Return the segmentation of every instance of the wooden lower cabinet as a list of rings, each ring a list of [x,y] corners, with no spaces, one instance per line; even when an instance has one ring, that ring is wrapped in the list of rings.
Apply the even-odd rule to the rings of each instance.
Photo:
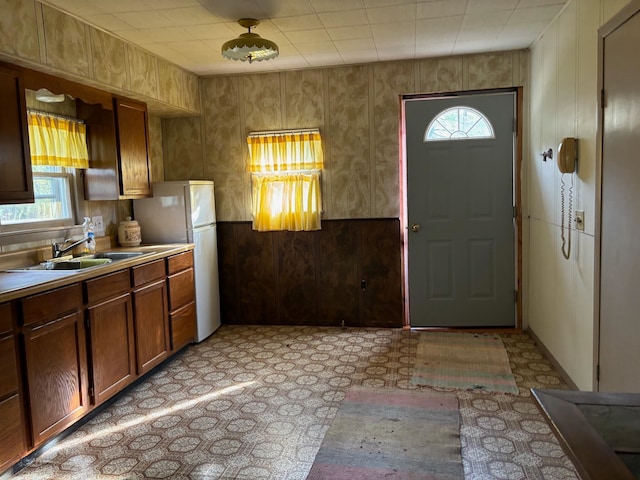
[[[0,472],[20,457],[27,447],[22,408],[22,398],[20,392],[18,359],[16,355],[16,343],[13,331],[13,322],[11,305],[7,303],[0,305]]]
[[[193,342],[196,336],[196,313],[195,302],[192,302],[187,305],[170,313],[171,335],[171,347],[173,351],[178,350],[190,343]]]
[[[133,291],[133,302],[136,345],[136,359],[138,374],[144,374],[163,361],[168,357],[170,348],[168,320],[168,306],[165,280],[164,279]]]
[[[34,448],[63,430],[88,411],[89,405],[88,398],[85,335],[81,313],[73,312],[42,325],[23,329],[28,391],[29,395],[32,439]]]
[[[98,405],[121,390],[136,378],[134,334],[133,329],[133,316],[130,293],[127,293],[87,309],[88,340],[90,360],[91,395],[93,404]]]
[[[196,319],[192,251],[170,257],[172,261],[160,259],[59,288],[0,304],[0,472],[69,427],[93,408],[123,390],[126,386],[164,361],[174,352],[195,339]],[[172,293],[170,312],[169,289]]]
[[[0,402],[0,472],[10,465],[11,462],[17,460],[26,449],[24,426],[22,422],[21,403],[20,395],[16,394]]]
[[[85,299],[88,305],[86,310],[87,340],[89,359],[90,396],[94,405],[98,405],[121,390],[136,378],[134,334],[133,329],[133,316],[131,296],[131,284],[129,268],[85,281]]]
[[[169,300],[169,316],[171,336],[171,351],[177,351],[196,339],[197,333],[193,256],[193,252],[186,252],[167,258],[167,271],[169,275],[167,279]]]

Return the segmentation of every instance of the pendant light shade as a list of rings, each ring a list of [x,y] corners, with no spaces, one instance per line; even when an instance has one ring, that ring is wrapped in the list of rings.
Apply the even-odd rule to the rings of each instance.
[[[279,53],[279,47],[273,42],[263,38],[256,34],[251,32],[251,28],[259,25],[259,20],[248,18],[244,18],[237,21],[241,26],[248,29],[248,32],[241,34],[238,38],[225,42],[222,46],[221,50],[223,57],[228,59],[253,62],[256,61],[268,60],[277,57]]]

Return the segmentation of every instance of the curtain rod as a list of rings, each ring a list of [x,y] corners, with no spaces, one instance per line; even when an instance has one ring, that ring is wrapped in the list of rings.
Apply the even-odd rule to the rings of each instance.
[[[84,124],[84,121],[74,117],[58,114],[39,110],[30,108],[28,108],[27,111],[28,113],[32,113],[44,116],[49,116],[49,117],[62,119],[75,122],[80,124]]]
[[[278,130],[274,130],[251,132],[250,131],[249,136],[273,135],[289,134],[310,133],[320,133],[319,128],[312,128],[308,129],[296,129]]]

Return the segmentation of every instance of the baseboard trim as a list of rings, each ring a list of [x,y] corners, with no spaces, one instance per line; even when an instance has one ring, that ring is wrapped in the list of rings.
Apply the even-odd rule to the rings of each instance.
[[[554,367],[560,374],[564,382],[573,390],[580,390],[560,364],[530,327],[526,331],[531,337],[537,345],[543,352],[550,361]]]

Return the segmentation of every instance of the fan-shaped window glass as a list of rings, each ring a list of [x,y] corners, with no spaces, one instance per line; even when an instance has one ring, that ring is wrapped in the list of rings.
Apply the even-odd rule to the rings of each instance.
[[[445,110],[439,113],[431,122],[426,130],[424,138],[424,142],[435,141],[458,140],[467,139],[490,139],[495,138],[494,130],[489,120],[479,111],[469,107],[461,106],[457,106]]]

